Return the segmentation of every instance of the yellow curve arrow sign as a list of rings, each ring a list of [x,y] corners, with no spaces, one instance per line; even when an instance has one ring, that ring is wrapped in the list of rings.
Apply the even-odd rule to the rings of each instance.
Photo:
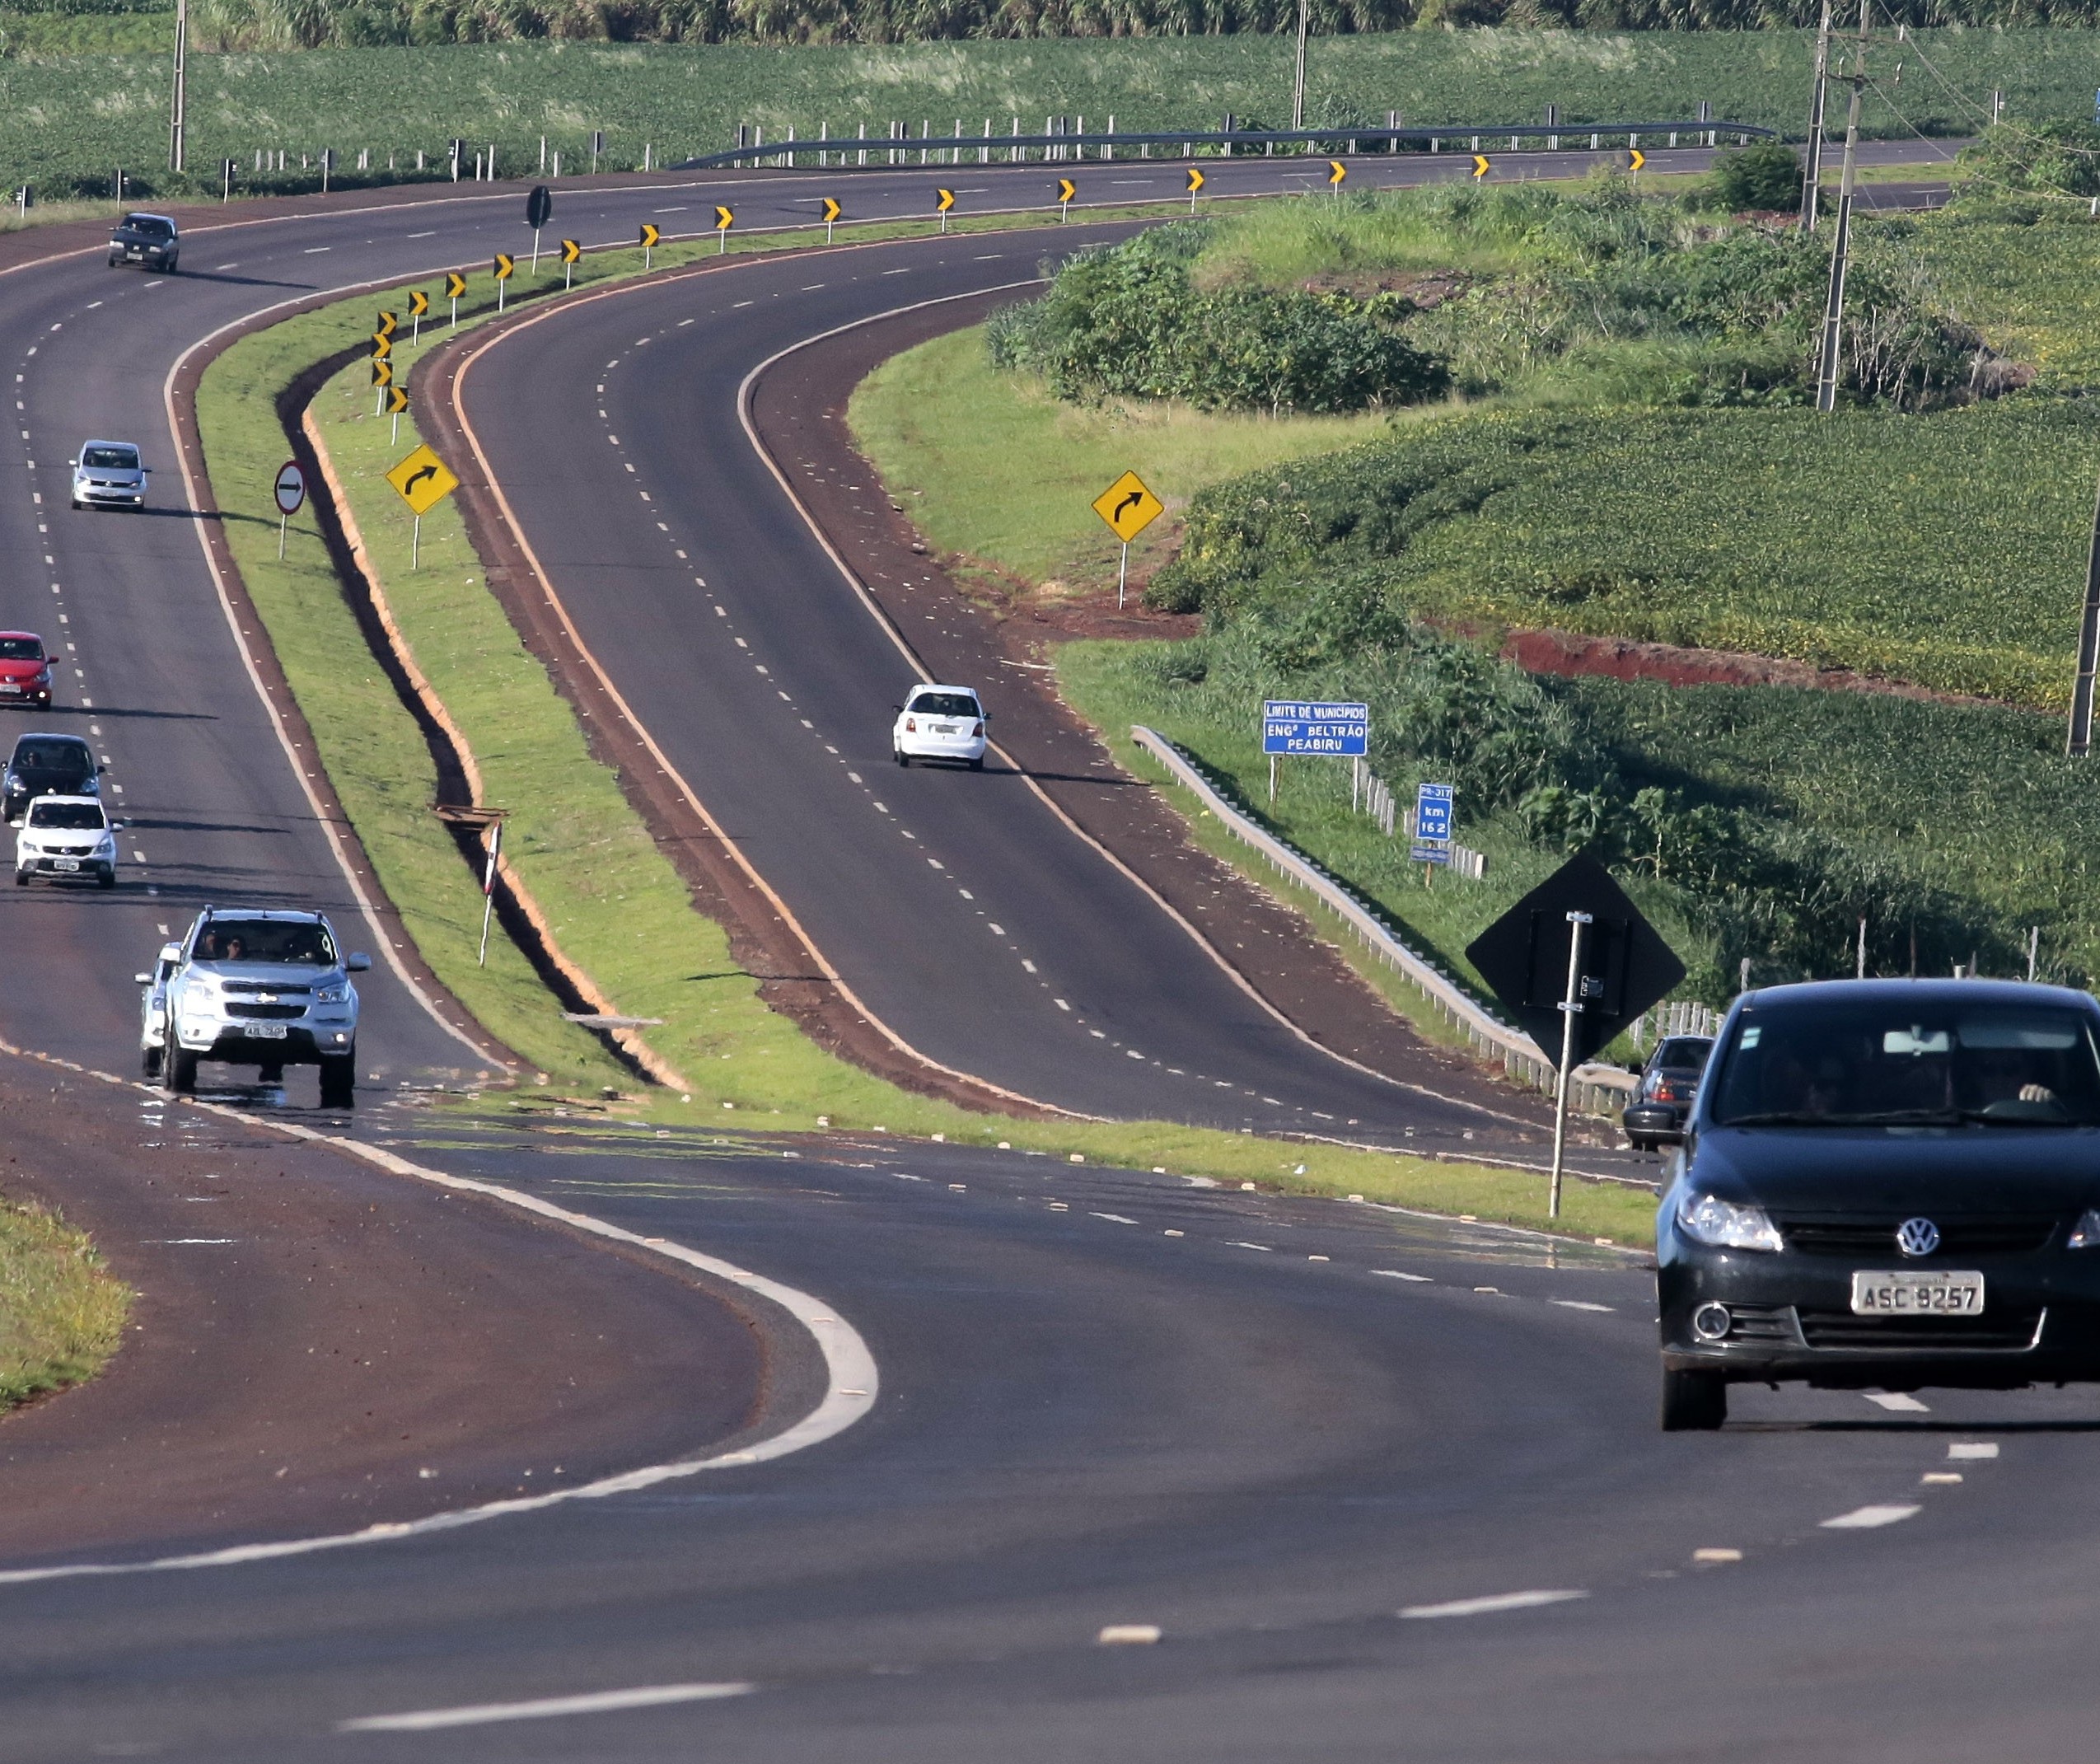
[[[416,449],[386,473],[387,480],[419,517],[456,489],[459,480],[426,444]]]
[[[448,299],[456,300],[464,297],[467,291],[467,280],[464,274],[456,272],[447,274],[446,283],[446,294]]]
[[[1330,175],[1328,181],[1331,186],[1340,187],[1348,174],[1347,168],[1344,163],[1337,160],[1329,160]]]
[[[1191,166],[1187,169],[1187,193],[1193,195],[1204,186],[1206,180],[1202,171],[1198,167]]]
[[[1476,179],[1485,177],[1490,169],[1490,161],[1487,157],[1477,153],[1473,155],[1474,168],[1472,175]]]
[[[580,242],[572,239],[564,239],[560,241],[560,261],[566,265],[573,264],[580,260],[582,250]]]
[[[937,192],[937,213],[945,214],[953,207],[956,199],[954,191],[947,189],[938,189]]]
[[[1076,199],[1076,185],[1072,180],[1067,178],[1059,180],[1059,201],[1061,205],[1068,205]]]
[[[842,207],[835,199],[827,196],[823,199],[823,213],[822,218],[827,225],[835,222],[842,214]]]
[[[1640,171],[1646,162],[1646,155],[1638,149],[1630,149],[1630,171],[1636,173]]]
[[[639,243],[645,250],[652,249],[660,241],[661,235],[660,229],[652,223],[644,222],[640,226]]]
[[[715,228],[718,232],[725,232],[732,226],[734,218],[733,213],[728,207],[718,204],[714,208],[715,219]]]
[[[420,290],[411,291],[409,297],[409,310],[413,317],[419,318],[428,312],[429,299],[428,294]]]
[[[391,311],[381,311],[379,315],[376,335],[391,337],[398,328],[398,319],[396,315]]]

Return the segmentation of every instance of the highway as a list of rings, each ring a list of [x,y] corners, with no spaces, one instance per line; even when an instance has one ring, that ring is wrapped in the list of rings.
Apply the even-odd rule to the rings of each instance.
[[[293,1542],[342,1531],[255,1482],[210,1520],[152,1526],[153,1454],[130,1462],[146,1522],[114,1540],[69,1514],[64,1477],[44,1476],[35,1542],[0,1551],[0,1758],[986,1760],[1913,1758],[1924,1746],[2051,1761],[2087,1757],[2090,1392],[1871,1400],[1859,1394],[1741,1392],[1722,1435],[1656,1433],[1652,1280],[1635,1256],[1357,1206],[1290,1200],[1023,1157],[849,1139],[782,1147],[552,1120],[472,1128],[406,1109],[366,1108],[361,1130],[415,1166],[587,1217],[549,1231],[574,1307],[599,1256],[643,1328],[678,1327],[643,1290],[683,1248],[810,1298],[798,1322],[749,1302],[775,1381],[847,1325],[870,1358],[849,1386],[833,1359],[824,1401],[867,1415],[797,1453],[433,1529],[458,1504],[442,1476],[388,1494],[392,1532],[350,1546],[123,1573],[199,1540]],[[945,1054],[1092,1105],[1289,1126],[1322,1109],[1360,1130],[1464,1135],[1468,1105],[1383,1085],[1290,1036],[1011,775],[894,771],[883,734],[905,666],[751,452],[734,402],[746,373],[788,343],[893,306],[1006,282],[997,241],[954,239],[731,269],[621,293],[524,332],[545,410],[572,422],[575,526],[526,525],[628,690],[883,1009]],[[383,955],[311,801],[294,725],[281,741],[188,518],[72,516],[56,463],[90,433],[143,441],[163,511],[180,511],[162,388],[198,339],[280,301],[482,259],[521,232],[520,191],[325,208],[191,235],[179,278],[113,274],[89,253],[0,275],[21,420],[0,462],[0,527],[15,543],[0,615],[72,645],[54,723],[97,739],[141,859],[117,895],[15,891],[0,1036],[116,1074],[134,1057],[135,968],[199,899],[316,899]],[[410,1170],[268,1156],[269,1130],[7,1058],[0,1104],[19,1123],[46,1078],[146,1181],[295,1186],[327,1212],[426,1193]],[[737,1439],[733,1380],[751,1375],[710,1319],[583,1468],[592,1476],[686,1458]],[[367,990],[366,1102],[495,1069],[382,960]],[[803,200],[805,173],[557,193],[558,227],[625,238],[649,213],[732,192],[743,217]],[[512,487],[557,493],[503,405],[515,374],[469,377],[465,401]],[[126,1211],[116,1165],[97,1188],[107,1252],[139,1280],[193,1237]],[[496,1196],[439,1190],[482,1233],[453,1253],[520,1280]],[[931,172],[857,175],[856,204],[922,212]],[[30,1411],[51,1451],[101,1387]],[[883,962],[865,910],[878,893],[910,907]],[[315,1119],[297,1088],[230,1099],[288,1122]],[[574,1467],[513,1433],[517,1484]],[[17,1142],[44,1188],[69,1192],[50,1138]],[[516,1335],[556,1381],[573,1347]],[[398,1255],[365,1294],[382,1305],[412,1272]],[[221,1346],[232,1389],[264,1345]],[[787,1379],[787,1414],[820,1394]]]

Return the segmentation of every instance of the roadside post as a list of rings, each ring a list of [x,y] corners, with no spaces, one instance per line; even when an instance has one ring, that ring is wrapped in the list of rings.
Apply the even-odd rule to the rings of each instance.
[[[734,222],[733,212],[727,206],[717,204],[715,208],[716,227],[718,236],[718,255],[726,254],[727,235]]]
[[[493,883],[499,868],[503,827],[509,812],[505,809],[483,807],[438,804],[434,810],[439,818],[451,826],[473,829],[480,837],[484,857],[481,888],[484,897],[484,915],[480,932],[478,966],[486,967],[486,953],[493,912]]]
[[[459,480],[426,443],[417,447],[386,473],[387,480],[409,507],[413,516],[411,569],[419,568],[419,534],[421,517],[457,487]]]
[[[573,239],[564,239],[560,241],[560,260],[564,267],[565,292],[571,288],[573,265],[580,258],[582,249],[579,242]]]
[[[956,199],[954,190],[940,188],[937,192],[937,212],[939,217],[940,231],[944,236],[947,232],[948,213],[954,205]]]
[[[1164,511],[1163,504],[1133,471],[1127,471],[1092,502],[1092,508],[1119,539],[1121,546],[1118,581],[1118,607],[1120,611],[1125,604],[1128,555],[1130,543]]]
[[[526,223],[532,228],[535,236],[531,269],[536,274],[538,258],[540,255],[541,231],[552,215],[551,194],[545,185],[536,185],[528,194],[526,213]]]
[[[387,389],[386,410],[393,416],[390,436],[390,446],[398,444],[399,417],[407,409],[409,400],[405,387],[393,386]]]
[[[1450,845],[1452,836],[1455,788],[1446,784],[1419,783],[1417,790],[1414,837],[1410,850],[1410,860],[1424,864],[1424,884],[1427,888],[1437,866],[1448,866],[1451,860]]]
[[[504,311],[506,284],[514,272],[514,259],[509,255],[498,253],[495,255],[493,261],[493,274],[498,289],[498,314]]]
[[[1070,178],[1060,178],[1059,184],[1059,202],[1061,224],[1069,219],[1069,208],[1076,197],[1076,185]]]
[[[1190,199],[1191,215],[1196,212],[1198,194],[1204,186],[1206,180],[1200,169],[1192,166],[1186,170],[1187,191]]]
[[[1369,708],[1367,704],[1340,701],[1265,700],[1263,709],[1263,751],[1270,761],[1269,799],[1272,808],[1276,799],[1279,760],[1284,756],[1362,759],[1368,755]]]
[[[371,365],[372,382],[379,395],[375,405],[375,415],[381,414],[383,409],[385,390],[395,384],[391,363],[375,352]]]
[[[419,342],[420,320],[428,311],[428,296],[421,290],[410,291],[409,297],[412,328],[412,344]]]
[[[2090,752],[2093,728],[2096,670],[2100,670],[2100,496],[2097,498],[2088,551],[2086,582],[2077,647],[2076,667],[2066,747],[2067,757],[2084,757]]]
[[[457,272],[447,273],[446,279],[446,292],[451,305],[451,328],[456,329],[458,301],[466,293],[467,283],[465,275]]]
[[[653,249],[661,238],[661,230],[652,222],[643,222],[639,231],[639,243],[644,252],[644,267],[646,271],[652,267]]]
[[[306,498],[306,485],[302,470],[296,461],[287,461],[280,469],[275,480],[274,498],[280,512],[280,528],[279,560],[284,559],[288,519],[300,509]]]
[[[827,196],[823,199],[823,218],[826,225],[827,245],[832,242],[834,226],[842,213],[841,205],[833,198]]]
[[[592,131],[590,139],[590,148],[592,158],[592,171],[594,175],[598,172],[599,161],[604,147],[605,137],[603,129]]]
[[[1553,1044],[1559,1042],[1553,1159],[1550,1181],[1549,1218],[1560,1217],[1564,1163],[1567,1107],[1572,1072],[1670,992],[1685,977],[1684,966],[1597,860],[1579,853],[1494,922],[1466,948],[1466,956],[1494,994],[1551,1064]]]

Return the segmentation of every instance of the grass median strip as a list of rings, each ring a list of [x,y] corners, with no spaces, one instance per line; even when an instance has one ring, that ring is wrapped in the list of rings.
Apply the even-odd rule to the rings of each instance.
[[[896,1088],[826,1053],[766,1005],[720,927],[699,912],[607,769],[593,760],[578,721],[490,596],[457,512],[443,503],[423,520],[419,569],[409,570],[409,522],[381,475],[420,438],[405,419],[397,440],[380,416],[361,361],[320,387],[312,414],[403,639],[479,764],[487,801],[512,810],[505,850],[567,954],[623,1013],[662,1022],[639,1032],[690,1089],[648,1090],[622,1111],[687,1124],[713,1118],[745,1131],[882,1130],[898,1136],[1026,1150],[1312,1193],[1342,1194],[1518,1224],[1543,1224],[1543,1184],[1535,1175],[1322,1144],[1297,1145],[1167,1123],[1025,1121],[980,1116]],[[488,1028],[535,1063],[556,1094],[634,1087],[597,1042],[564,1021],[521,952],[496,938],[485,971],[475,964],[480,896],[449,835],[430,812],[437,779],[419,730],[373,659],[315,528],[298,522],[280,564],[269,489],[284,447],[275,400],[307,367],[359,343],[377,307],[402,308],[405,301],[367,294],[285,322],[236,344],[207,372],[198,403],[213,484],[237,563],[377,876],[433,969]],[[1562,1229],[1642,1242],[1653,1202],[1641,1191],[1608,1186],[1578,1189]],[[395,349],[397,375],[409,372],[435,334]],[[468,1106],[503,1110],[531,1103],[499,1095]]]
[[[107,1271],[89,1238],[45,1210],[0,1200],[0,1412],[34,1397],[81,1382],[97,1372],[119,1346],[131,1295],[129,1289]]]

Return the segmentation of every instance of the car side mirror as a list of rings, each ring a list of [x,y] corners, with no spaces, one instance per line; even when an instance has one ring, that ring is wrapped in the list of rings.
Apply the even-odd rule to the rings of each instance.
[[[152,976],[150,973],[142,972],[134,975],[134,983],[143,986],[150,985],[152,982]]]
[[[900,715],[903,714],[903,707],[900,704],[893,704],[892,709],[894,713]]]
[[[368,971],[372,965],[372,959],[368,953],[353,952],[348,957],[344,965],[347,972],[360,972]]]

